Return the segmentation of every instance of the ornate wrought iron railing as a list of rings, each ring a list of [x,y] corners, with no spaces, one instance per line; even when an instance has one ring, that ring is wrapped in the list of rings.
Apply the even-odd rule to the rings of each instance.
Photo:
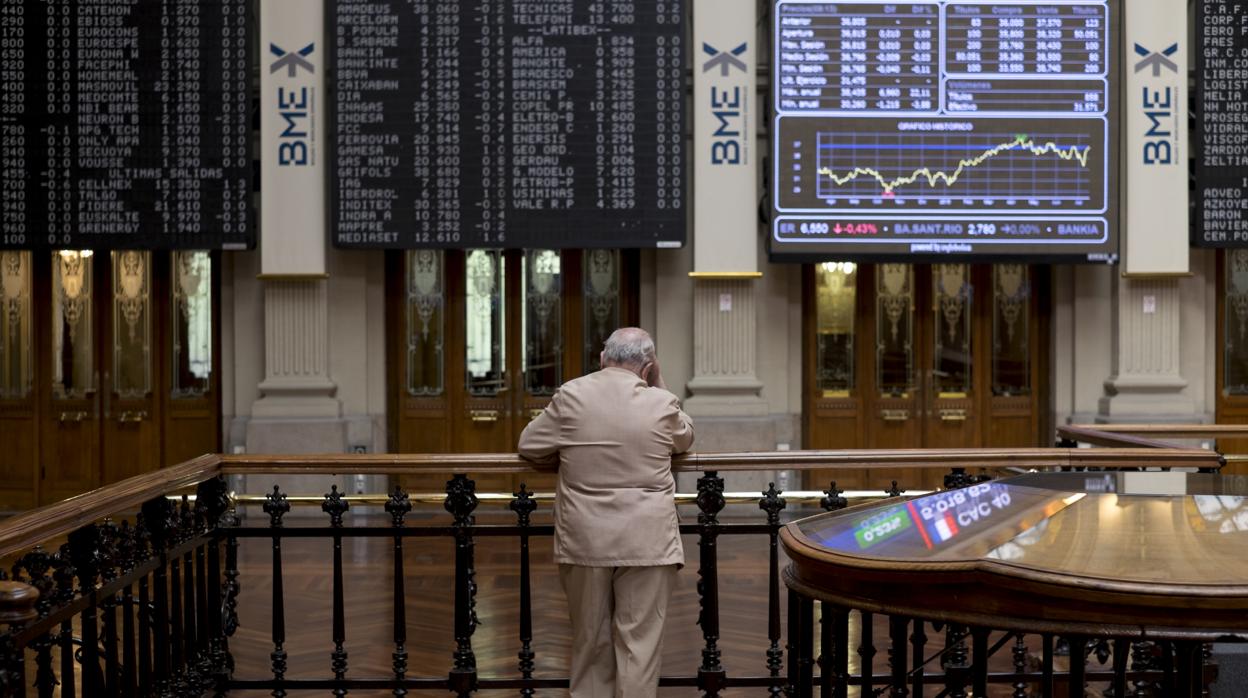
[[[538,499],[523,486],[508,500],[515,524],[480,524],[474,519],[480,500],[469,474],[536,472],[531,465],[510,454],[442,456],[209,456],[118,483],[0,523],[0,556],[9,579],[0,586],[0,696],[155,696],[226,695],[231,689],[262,689],[280,697],[292,691],[319,690],[345,696],[351,689],[384,689],[399,695],[414,689],[445,689],[464,697],[481,688],[516,689],[526,696],[541,688],[567,687],[567,678],[534,678],[529,540],[552,534],[552,526],[532,522]],[[701,662],[691,674],[664,676],[663,685],[697,687],[712,697],[729,687],[763,687],[778,696],[805,674],[781,645],[782,604],[777,537],[789,501],[772,486],[756,498],[763,517],[757,524],[719,521],[727,500],[720,472],[737,470],[914,468],[947,470],[946,487],[963,486],[1003,468],[1133,468],[1141,466],[1216,469],[1222,465],[1216,452],[1177,449],[978,449],[974,450],[793,452],[749,454],[691,454],[675,460],[674,470],[701,472],[696,492],[697,523],[682,524],[682,532],[698,536]],[[729,675],[721,662],[718,538],[737,535],[764,536],[769,540],[767,647],[759,647],[760,669],[756,675]],[[393,665],[387,675],[362,677],[351,672],[346,636],[343,542],[345,538],[380,538],[391,542],[393,570]],[[310,537],[332,541],[332,652],[322,679],[288,678],[283,541]],[[414,475],[450,473],[443,502],[449,521],[413,524],[411,495],[396,487],[389,495],[355,502],[384,503],[385,524],[346,525],[353,498],[333,489],[319,500],[328,525],[284,526],[293,498],[280,487],[281,476],[308,473]],[[515,538],[520,552],[520,657],[511,676],[485,676],[478,672],[473,637],[477,625],[474,544],[481,537]],[[405,544],[410,538],[449,537],[454,539],[453,628],[448,634],[446,666],[409,666]],[[239,541],[250,538],[271,541],[271,647],[268,678],[236,678],[230,641],[238,622],[237,606],[247,580],[239,578]],[[279,483],[263,500],[267,523],[242,522],[227,489],[226,475],[275,475]],[[850,503],[833,483],[820,499],[824,509],[842,508]],[[869,661],[856,680],[866,686],[884,683]],[[991,675],[991,682],[1016,681],[1014,675]],[[870,645],[870,622],[862,626],[864,643]],[[884,495],[900,496],[902,487],[895,483]]]

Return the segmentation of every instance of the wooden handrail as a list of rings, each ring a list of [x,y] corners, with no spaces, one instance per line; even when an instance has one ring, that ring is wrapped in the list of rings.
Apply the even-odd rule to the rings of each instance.
[[[921,449],[691,453],[673,458],[673,472],[747,471],[785,469],[804,470],[830,468],[882,469],[889,468],[1116,467],[1219,467],[1218,454],[1204,449],[1171,448],[1163,451],[1155,448],[1127,448],[1107,450],[1056,448],[999,448],[995,449]],[[554,472],[553,466],[536,465],[513,454],[473,454],[261,455],[221,455],[221,471],[225,474],[379,474],[408,475],[453,473],[509,473]]]
[[[1105,433],[1164,438],[1198,439],[1219,438],[1248,438],[1248,424],[1081,424],[1071,426],[1079,429],[1099,431]],[[1059,427],[1059,432],[1063,427]]]
[[[1122,432],[1101,429],[1099,425],[1062,425],[1057,428],[1058,437],[1092,445],[1115,449],[1122,448],[1162,449],[1167,450],[1182,449],[1180,445],[1154,439],[1145,438]]]
[[[0,523],[0,558],[31,548],[46,540],[67,534],[83,526],[118,512],[136,509],[144,502],[182,488],[192,486],[214,477],[220,473],[220,456],[208,454],[175,466],[143,474],[18,515]]]
[[[172,467],[134,477],[0,522],[0,559],[114,514],[135,509],[147,500],[192,486],[221,474],[375,474],[401,475],[463,473],[511,473],[554,472],[553,466],[537,466],[512,454],[439,454],[207,455]],[[1219,468],[1222,460],[1216,452],[1200,449],[1154,448],[1075,449],[1071,448],[1009,448],[1001,449],[952,449],[787,451],[748,453],[691,453],[674,458],[673,471],[682,472],[770,470],[781,469],[806,470],[829,468],[879,469],[894,468],[977,468],[981,469],[1075,467],[1095,468],[1156,467]]]

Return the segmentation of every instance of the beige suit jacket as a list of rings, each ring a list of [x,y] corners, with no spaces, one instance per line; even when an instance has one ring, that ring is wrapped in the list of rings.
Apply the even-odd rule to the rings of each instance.
[[[671,392],[649,386],[629,370],[611,367],[565,383],[555,394],[547,408],[522,431],[518,450],[523,457],[541,463],[558,463],[559,473],[554,510],[555,520],[554,552],[557,563],[599,567],[671,565],[685,562],[674,499],[675,485],[671,469],[671,455],[686,451],[693,442],[692,423]]]

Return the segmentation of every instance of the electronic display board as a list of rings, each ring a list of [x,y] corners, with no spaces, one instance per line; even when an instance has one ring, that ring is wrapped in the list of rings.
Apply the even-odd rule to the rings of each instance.
[[[919,256],[1115,262],[1118,254],[1117,48],[1118,6],[1105,0],[1042,2],[967,2],[940,0],[889,3],[777,0],[774,13],[773,102],[770,251],[776,259],[913,259]]]
[[[437,0],[326,0],[330,61],[330,227],[335,246],[348,248],[499,247],[517,248],[676,247],[685,242],[688,158],[685,148],[685,74],[689,61],[683,0],[508,2],[500,0],[460,3]]]
[[[1194,52],[1196,65],[1195,127],[1193,137],[1195,165],[1194,223],[1192,229],[1192,244],[1206,247],[1248,247],[1248,131],[1248,105],[1243,98],[1248,86],[1248,73],[1243,64],[1243,56],[1248,55],[1248,37],[1243,30],[1248,14],[1243,4],[1227,0],[1198,0]]]
[[[69,248],[192,249],[243,248],[253,246],[251,127],[253,0],[0,0],[0,248]]]

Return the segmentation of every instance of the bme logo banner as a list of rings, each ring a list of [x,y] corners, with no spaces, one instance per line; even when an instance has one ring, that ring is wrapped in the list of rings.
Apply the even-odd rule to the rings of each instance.
[[[282,127],[277,137],[277,161],[280,166],[308,166],[314,162],[315,152],[312,139],[314,126],[313,111],[316,106],[316,85],[303,77],[315,78],[315,66],[310,59],[315,51],[315,42],[308,43],[297,51],[287,51],[277,44],[270,42],[270,52],[276,57],[269,65],[269,74],[287,78],[288,84],[280,83],[276,85],[277,116]]]
[[[1173,43],[1161,51],[1152,51],[1139,43],[1134,43],[1134,52],[1143,58],[1135,63],[1133,71],[1137,74],[1143,73],[1152,79],[1141,86],[1141,98],[1140,107],[1145,118],[1144,123],[1146,127],[1142,148],[1143,161],[1145,165],[1172,165],[1177,160],[1179,125],[1179,107],[1186,104],[1177,102],[1180,74],[1178,65],[1171,58],[1179,51],[1179,43]]]
[[[757,33],[755,0],[692,0],[693,40],[693,147],[695,160],[693,185],[694,215],[694,271],[703,273],[740,272],[757,272],[757,238],[758,164],[751,154],[756,141],[756,100],[758,54],[754,39]]]
[[[1123,79],[1122,120],[1125,171],[1121,180],[1125,188],[1123,219],[1127,222],[1121,240],[1126,275],[1168,275],[1188,273],[1190,265],[1188,205],[1188,69],[1189,65],[1187,4],[1170,0],[1124,0],[1117,9],[1124,13],[1120,70],[1116,71]]]
[[[259,240],[261,273],[272,277],[322,275],[326,270],[325,240],[327,236],[326,167],[329,158],[319,157],[326,147],[327,128],[324,102],[327,61],[323,0],[259,0],[260,38],[260,188],[264,203],[260,208],[261,235]]]
[[[730,50],[722,51],[703,41],[703,50],[710,58],[703,63],[702,72],[721,79],[709,81],[709,92],[700,108],[709,109],[714,127],[711,137],[711,163],[717,165],[739,165],[748,163],[748,138],[750,134],[745,127],[749,110],[749,100],[751,96],[748,83],[749,66],[740,58],[748,51],[748,42],[743,42]]]

